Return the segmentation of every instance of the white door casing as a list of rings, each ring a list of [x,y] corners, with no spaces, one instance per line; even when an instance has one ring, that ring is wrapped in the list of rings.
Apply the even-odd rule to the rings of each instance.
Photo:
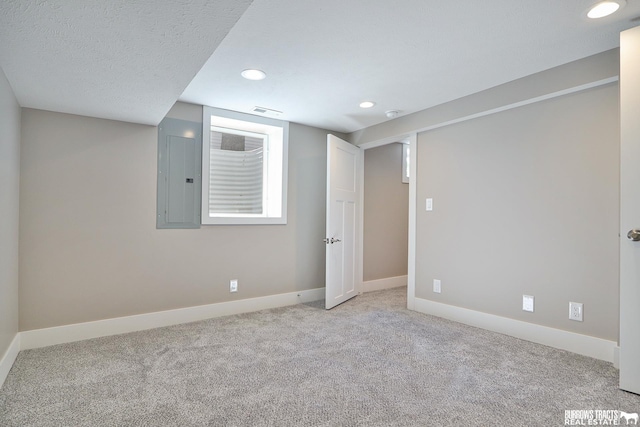
[[[325,241],[326,249],[326,309],[332,308],[357,295],[359,287],[358,261],[359,257],[359,229],[361,153],[359,148],[330,134],[327,138],[327,188],[326,237]]]
[[[640,395],[640,241],[632,241],[626,236],[631,229],[640,229],[640,166],[638,162],[640,153],[640,26],[621,33],[620,46],[620,99],[621,129],[620,218],[620,380],[620,388]]]
[[[410,311],[415,309],[415,290],[416,244],[417,186],[417,168],[414,160],[412,160],[411,170],[409,182],[409,207],[408,230],[408,257],[407,290],[407,307]],[[364,206],[364,151],[386,145],[401,142],[410,145],[411,158],[417,158],[417,131],[412,132],[365,143],[358,146],[361,150],[362,160],[360,188],[361,192],[361,204],[360,215],[358,219],[360,222],[359,253],[364,254],[364,231],[363,227],[364,217],[363,204]],[[361,255],[358,266],[360,274],[359,280],[361,284],[363,281],[363,275],[364,269],[363,258]]]

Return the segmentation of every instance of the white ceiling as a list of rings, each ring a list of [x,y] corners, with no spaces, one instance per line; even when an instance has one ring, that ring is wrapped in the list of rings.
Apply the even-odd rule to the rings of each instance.
[[[384,0],[154,0],[104,1],[96,0],[14,0],[0,3],[0,63],[22,106],[156,125],[176,100],[248,112],[256,105],[282,111],[282,119],[348,133],[387,120],[383,112],[394,109],[405,115],[515,79],[618,46],[620,31],[640,24],[640,0],[629,0],[620,12],[600,20],[587,20],[586,11],[597,0],[486,0],[480,1]],[[264,81],[245,81],[239,74],[245,68],[260,68],[268,74]],[[374,108],[365,111],[357,106],[363,99],[377,102]]]

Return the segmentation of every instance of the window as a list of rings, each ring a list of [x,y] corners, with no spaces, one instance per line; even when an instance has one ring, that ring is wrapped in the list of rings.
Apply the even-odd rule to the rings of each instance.
[[[203,129],[202,184],[202,224],[286,224],[287,165],[288,137],[288,123],[272,119],[204,106]]]
[[[409,183],[410,177],[410,145],[403,142],[403,147],[402,170],[402,183]]]

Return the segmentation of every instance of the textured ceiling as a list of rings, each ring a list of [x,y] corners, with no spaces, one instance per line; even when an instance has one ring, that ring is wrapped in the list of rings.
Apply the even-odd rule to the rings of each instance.
[[[0,5],[0,63],[21,106],[154,125],[158,123],[250,4],[252,0],[199,0],[181,1],[159,0],[1,0]]]
[[[256,105],[285,112],[279,118],[348,133],[387,120],[383,112],[394,109],[407,114],[618,46],[620,31],[640,24],[640,0],[629,0],[621,12],[600,20],[587,20],[585,11],[597,0],[485,0],[481,1],[387,0],[57,0],[1,0],[0,5],[0,62],[21,106],[156,125],[178,98],[183,101],[248,112]],[[244,68],[261,68],[269,76],[263,81],[246,81],[239,76]],[[363,99],[378,102],[374,108],[364,111],[357,106]]]

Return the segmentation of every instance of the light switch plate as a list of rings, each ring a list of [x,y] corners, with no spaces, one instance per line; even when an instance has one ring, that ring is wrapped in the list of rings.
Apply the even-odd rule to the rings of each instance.
[[[532,296],[527,295],[523,295],[523,310],[529,312],[534,312],[534,297]]]
[[[431,198],[427,198],[426,201],[426,211],[432,211],[433,209],[433,199]]]

